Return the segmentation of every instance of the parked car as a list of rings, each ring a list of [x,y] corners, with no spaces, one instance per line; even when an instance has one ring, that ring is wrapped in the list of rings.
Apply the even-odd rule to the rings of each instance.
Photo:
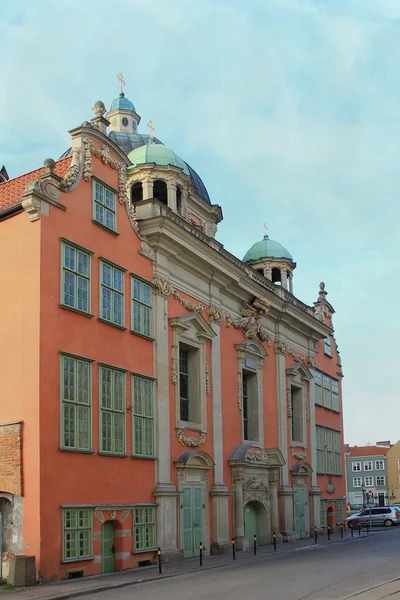
[[[389,527],[395,525],[400,524],[400,507],[391,506],[387,507],[376,507],[369,509],[364,509],[347,518],[348,527],[358,527],[358,523],[361,522],[361,526],[366,527],[371,521],[371,525],[382,525]]]

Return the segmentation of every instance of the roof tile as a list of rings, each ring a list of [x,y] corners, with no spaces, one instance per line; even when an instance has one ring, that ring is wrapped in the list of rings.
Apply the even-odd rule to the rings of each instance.
[[[15,178],[2,183],[0,183],[0,213],[3,211],[18,205],[21,201],[21,196],[28,183],[29,183],[37,179],[45,170],[44,166],[40,168]],[[54,172],[59,176],[64,177],[71,163],[71,157],[67,157],[56,162]]]
[[[355,447],[350,447],[346,453],[347,456],[354,457],[372,456],[379,455],[386,455],[390,448],[389,447],[371,446],[353,446]]]

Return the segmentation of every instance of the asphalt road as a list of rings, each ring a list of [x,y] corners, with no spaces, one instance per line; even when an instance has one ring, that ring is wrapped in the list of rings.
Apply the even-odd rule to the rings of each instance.
[[[201,572],[197,572],[168,579],[136,585],[98,593],[88,596],[78,596],[82,600],[153,600],[157,598],[165,600],[344,600],[359,592],[395,578],[400,578],[400,526],[389,530],[377,531],[368,538],[355,538],[342,543],[298,549],[292,554],[267,558]]]

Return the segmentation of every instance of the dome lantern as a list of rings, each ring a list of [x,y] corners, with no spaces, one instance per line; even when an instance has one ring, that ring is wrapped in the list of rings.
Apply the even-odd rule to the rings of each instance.
[[[111,105],[110,110],[107,114],[107,118],[110,122],[110,132],[129,133],[136,133],[140,121],[140,117],[136,112],[134,104],[127,98],[126,98],[123,90],[123,86],[126,85],[121,73],[116,77],[120,82],[120,93],[118,97],[113,100]]]
[[[270,239],[268,235],[264,235],[263,239],[257,242],[248,250],[243,258],[243,262],[252,267],[274,283],[280,285],[286,289],[293,293],[293,271],[296,266],[292,256],[287,249],[278,242]]]

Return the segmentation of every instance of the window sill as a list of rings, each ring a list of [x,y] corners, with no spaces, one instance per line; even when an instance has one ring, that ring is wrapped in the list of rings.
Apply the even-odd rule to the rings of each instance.
[[[69,306],[64,304],[61,304],[60,302],[59,306],[60,308],[74,312],[90,318],[93,318],[95,315]]]
[[[176,427],[177,430],[184,429],[196,431],[203,433],[207,433],[207,431],[205,427],[201,424],[183,421],[178,421],[178,423]]]
[[[331,360],[333,357],[333,356],[325,352],[324,351],[324,356],[326,356],[330,358]]]
[[[131,455],[132,460],[133,459],[140,460],[154,461],[158,459],[157,458],[156,456],[149,456],[135,455]]]
[[[97,451],[91,450],[77,449],[71,448],[67,448],[59,447],[58,450],[62,452],[67,452],[83,454],[95,454],[96,452]]]
[[[97,453],[102,456],[116,457],[119,458],[127,458],[128,456],[128,454],[124,454],[108,452],[100,451]]]
[[[251,447],[254,447],[261,448],[261,446],[260,442],[249,440],[244,439],[243,442],[245,444],[250,444]]]
[[[79,558],[76,558],[61,560],[61,564],[68,564],[78,562],[85,562],[89,561],[94,560],[95,557],[93,556],[89,557]]]
[[[130,333],[146,339],[153,342],[155,341],[155,338],[152,337],[142,333],[138,332],[134,330],[130,330]]]
[[[149,548],[151,549],[139,550],[134,549],[132,552],[132,554],[142,554],[154,552],[157,552],[158,548]]]
[[[116,236],[117,236],[121,235],[116,231],[110,228],[105,225],[94,219],[92,219],[92,222],[110,233]]]
[[[305,450],[307,450],[307,447],[305,443],[304,442],[292,441],[291,442],[290,447],[293,448],[301,448]]]
[[[100,317],[98,317],[98,321],[112,326],[118,329],[125,331],[127,330],[127,328],[118,324],[112,322]]]

